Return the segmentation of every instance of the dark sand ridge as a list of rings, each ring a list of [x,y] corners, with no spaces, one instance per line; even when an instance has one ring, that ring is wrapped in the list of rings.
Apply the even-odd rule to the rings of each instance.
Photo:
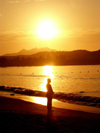
[[[47,110],[46,106],[40,105],[33,103],[27,102],[22,100],[9,98],[4,97],[0,97],[0,126],[4,131],[5,132],[45,132],[53,131],[56,132],[83,132],[87,133],[88,132],[99,132],[100,130],[100,114],[96,114],[88,113],[80,111],[72,111],[74,110],[55,108],[53,106],[53,115],[50,123],[47,122]],[[49,131],[48,129],[49,127]]]

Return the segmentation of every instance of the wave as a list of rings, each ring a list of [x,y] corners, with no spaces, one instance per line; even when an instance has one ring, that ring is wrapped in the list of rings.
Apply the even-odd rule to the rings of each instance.
[[[56,92],[55,94],[54,92],[53,98],[59,100],[63,102],[67,102],[77,104],[83,105],[96,107],[100,108],[100,97],[84,96],[78,94],[72,93],[66,93]],[[32,90],[18,87],[14,87],[0,86],[0,91],[7,91],[20,94],[31,96],[33,96],[46,97],[46,95],[47,93],[42,91]],[[85,92],[80,92],[80,94],[83,93]],[[13,95],[15,94],[10,94]]]

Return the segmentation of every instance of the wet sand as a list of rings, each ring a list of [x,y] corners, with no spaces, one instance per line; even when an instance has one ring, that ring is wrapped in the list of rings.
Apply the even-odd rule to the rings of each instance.
[[[70,109],[62,109],[53,107],[53,114],[50,120],[48,122],[47,115],[47,110],[46,106],[41,105],[17,99],[10,98],[4,97],[0,97],[0,126],[2,131],[4,132],[11,133],[11,132],[16,133],[21,133],[40,132],[57,132],[82,133],[96,132],[100,132],[100,114],[86,113],[87,112],[68,110]]]

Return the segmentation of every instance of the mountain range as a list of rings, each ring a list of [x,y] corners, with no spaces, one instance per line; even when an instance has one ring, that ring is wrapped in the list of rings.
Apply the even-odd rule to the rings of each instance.
[[[29,50],[23,49],[20,51],[16,53],[9,53],[2,56],[13,56],[26,55],[30,55],[40,52],[45,52],[49,51],[47,52],[55,51],[56,51],[56,50],[48,48],[49,47],[46,47],[42,48],[34,48]]]

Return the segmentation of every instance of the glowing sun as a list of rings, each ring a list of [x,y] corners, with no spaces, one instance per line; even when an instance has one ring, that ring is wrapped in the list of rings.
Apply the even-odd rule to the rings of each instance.
[[[36,33],[39,38],[46,39],[50,39],[56,37],[57,37],[58,33],[59,33],[56,27],[56,24],[49,20],[44,20],[46,21],[43,21],[38,24],[38,29],[37,27]]]

